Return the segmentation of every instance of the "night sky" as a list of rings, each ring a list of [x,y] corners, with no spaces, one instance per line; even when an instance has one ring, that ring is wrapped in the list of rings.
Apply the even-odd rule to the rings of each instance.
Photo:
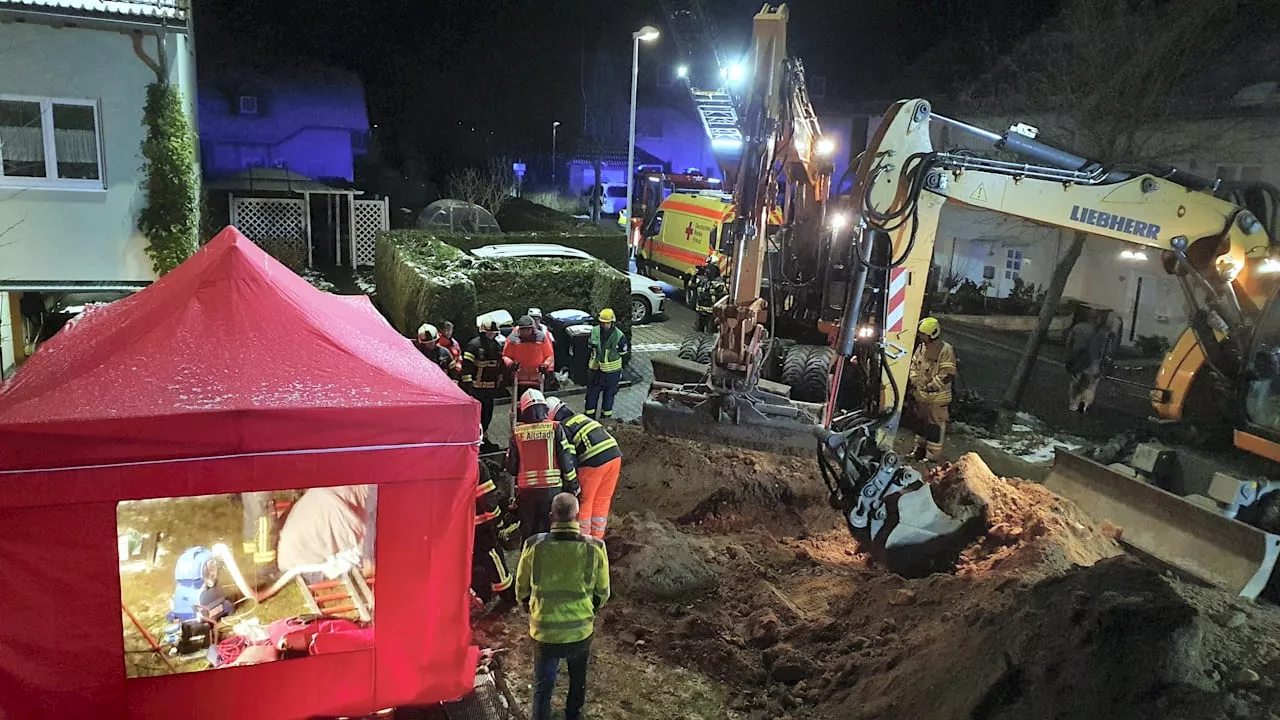
[[[559,119],[561,151],[572,149],[581,132],[584,81],[600,45],[611,51],[620,89],[629,90],[630,32],[649,22],[666,31],[658,0],[225,0],[197,2],[198,53],[203,61],[231,53],[262,58],[308,59],[355,70],[364,80],[371,116],[385,160],[397,167],[438,169],[471,161],[486,154],[531,155],[549,152],[551,122]],[[810,73],[827,77],[829,95],[852,101],[892,100],[913,93],[940,94],[969,74],[981,72],[985,56],[1040,25],[1056,0],[792,0],[789,42]],[[703,0],[716,22],[723,45],[740,52],[749,36],[751,16],[762,6],[760,0]],[[676,51],[666,36],[653,47],[642,50],[642,64],[670,62]],[[919,65],[929,52],[943,59]]]

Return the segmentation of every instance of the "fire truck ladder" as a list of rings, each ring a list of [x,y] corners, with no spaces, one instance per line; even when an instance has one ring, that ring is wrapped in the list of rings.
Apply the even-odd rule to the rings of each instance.
[[[738,117],[737,104],[728,87],[727,68],[720,55],[713,25],[699,0],[658,0],[677,48],[687,61],[688,73],[686,78],[695,107],[717,158],[726,169],[736,170],[737,160],[743,140]]]

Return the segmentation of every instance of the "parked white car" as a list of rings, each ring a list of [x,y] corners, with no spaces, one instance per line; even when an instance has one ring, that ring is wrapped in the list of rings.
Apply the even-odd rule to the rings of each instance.
[[[473,255],[483,258],[509,258],[528,257],[554,259],[573,259],[588,260],[597,259],[584,251],[556,244],[529,243],[480,246],[471,250]],[[633,325],[648,323],[656,316],[664,315],[666,299],[661,286],[651,279],[632,272],[627,272],[631,287],[631,298],[630,317]]]

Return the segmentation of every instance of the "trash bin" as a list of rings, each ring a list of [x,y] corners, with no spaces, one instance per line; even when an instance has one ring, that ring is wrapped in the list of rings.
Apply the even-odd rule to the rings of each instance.
[[[575,383],[583,386],[587,385],[588,365],[590,350],[590,338],[594,325],[586,324],[575,324],[566,328],[566,345],[569,352],[568,364],[570,379]]]
[[[547,314],[544,319],[546,326],[552,333],[554,341],[555,355],[555,368],[560,369],[570,366],[570,337],[567,331],[569,327],[585,323],[590,323],[591,317],[588,312],[576,309],[563,309]]]

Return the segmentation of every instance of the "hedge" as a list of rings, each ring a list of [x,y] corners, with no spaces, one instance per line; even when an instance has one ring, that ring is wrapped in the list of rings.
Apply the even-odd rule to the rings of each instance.
[[[397,329],[410,336],[422,322],[438,324],[446,318],[454,323],[456,336],[463,342],[474,335],[474,318],[481,313],[506,308],[516,319],[530,307],[538,307],[546,314],[563,308],[578,308],[594,314],[606,306],[616,309],[622,329],[629,333],[630,281],[625,275],[601,263],[524,258],[502,259],[478,259],[457,248],[474,240],[465,236],[434,235],[425,231],[389,231],[378,234],[375,267],[379,304]],[[524,242],[554,242],[544,234],[532,234]]]

